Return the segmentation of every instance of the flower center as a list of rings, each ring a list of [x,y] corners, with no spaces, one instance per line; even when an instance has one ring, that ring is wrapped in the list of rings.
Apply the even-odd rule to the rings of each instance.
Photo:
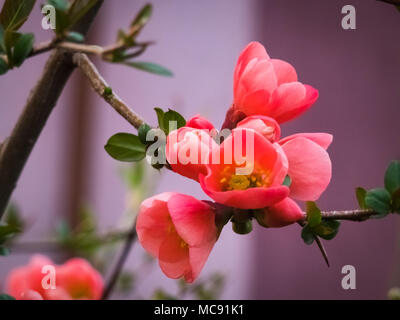
[[[240,175],[234,174],[234,169],[227,167],[223,171],[220,181],[222,190],[224,191],[239,190],[245,190],[249,188],[262,187],[267,187],[271,185],[270,176],[270,171],[256,170],[250,175]]]

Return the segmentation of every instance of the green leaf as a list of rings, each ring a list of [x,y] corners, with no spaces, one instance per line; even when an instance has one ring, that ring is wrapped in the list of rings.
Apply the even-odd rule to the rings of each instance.
[[[137,36],[140,31],[146,24],[150,18],[152,13],[152,5],[150,4],[146,4],[139,12],[131,24],[131,27],[136,29],[136,30],[132,36],[134,37]]]
[[[168,111],[164,114],[163,121],[163,126],[165,130],[164,130],[167,134],[175,129],[178,129],[186,125],[186,121],[182,115],[175,111],[170,109],[168,109]]]
[[[20,232],[24,229],[25,224],[22,218],[18,209],[14,204],[10,204],[7,209],[5,215],[5,221],[9,226],[13,227]]]
[[[5,294],[0,294],[0,300],[16,300],[15,298],[9,295]]]
[[[317,235],[326,240],[330,240],[334,238],[337,234],[339,230],[340,224],[340,222],[336,220],[322,220],[321,224],[313,228],[312,229],[313,233]]]
[[[26,33],[28,34],[22,34],[18,39],[15,45],[13,53],[13,64],[18,67],[21,66],[24,61],[32,50],[33,46],[34,39],[34,35],[30,33]]]
[[[173,73],[169,70],[162,66],[154,63],[147,62],[143,62],[135,61],[136,62],[130,61],[132,62],[123,62],[121,63],[132,67],[133,67],[137,69],[155,74],[162,75],[160,76],[172,77]]]
[[[146,4],[139,12],[131,24],[131,26],[138,25],[144,25],[147,23],[151,16],[152,12],[152,5],[150,4]]]
[[[314,235],[311,229],[307,223],[302,229],[301,236],[304,241],[307,245],[311,245],[314,241]]]
[[[8,239],[11,236],[21,231],[20,230],[18,227],[11,225],[0,225],[0,243],[4,243],[4,241]]]
[[[292,180],[289,175],[286,175],[286,176],[282,184],[288,187],[290,187],[290,186],[292,182]]]
[[[0,23],[5,30],[11,30],[15,31],[19,29],[25,22],[28,18],[32,10],[36,0],[5,0],[3,7],[0,13]]]
[[[360,209],[365,209],[367,208],[365,203],[365,199],[367,192],[364,188],[360,187],[357,187],[355,190],[356,196]]]
[[[146,139],[147,134],[151,129],[151,128],[148,124],[144,124],[140,126],[138,130],[138,135],[141,142],[146,145],[149,142]]]
[[[381,218],[385,216],[390,212],[391,206],[391,196],[387,190],[382,188],[377,188],[368,191],[365,198],[365,203],[367,207],[368,208],[373,210],[379,213],[380,214],[373,217],[377,218]]]
[[[69,26],[70,27],[71,27],[77,23],[95,4],[99,1],[97,0],[79,0],[73,2],[68,12]]]
[[[0,246],[0,256],[5,256],[9,255],[10,252],[8,248],[4,246]]]
[[[84,42],[85,38],[84,35],[78,32],[71,31],[67,33],[66,39],[73,42],[80,43]]]
[[[139,137],[135,135],[127,133],[118,133],[110,138],[107,143],[105,149],[110,156],[117,160],[127,162],[132,162],[141,160],[145,157],[146,151],[145,145],[141,143]]]
[[[53,6],[56,10],[65,11],[67,11],[69,4],[68,0],[48,0],[48,4]]]
[[[4,42],[4,29],[2,25],[0,23],[0,53],[4,53],[6,52]]]
[[[386,171],[384,180],[385,186],[385,187],[389,192],[391,194],[395,193],[396,191],[400,189],[400,161],[392,161],[388,167]]]
[[[0,75],[2,75],[6,73],[7,73],[8,69],[9,69],[8,65],[3,58],[0,57]]]
[[[321,213],[320,209],[317,207],[316,203],[311,201],[307,201],[306,204],[306,209],[308,225],[312,228],[319,225],[320,224],[322,220]]]
[[[160,108],[154,108],[155,111],[157,115],[158,123],[159,126],[161,130],[165,131],[164,124],[164,118],[165,112]]]

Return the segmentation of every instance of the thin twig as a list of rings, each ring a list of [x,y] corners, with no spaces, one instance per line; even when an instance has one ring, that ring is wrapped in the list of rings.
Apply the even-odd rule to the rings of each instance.
[[[328,257],[326,250],[318,236],[317,236],[313,234],[313,237],[315,241],[316,242],[319,249],[328,267],[330,267],[330,265]],[[298,224],[303,227],[305,226],[305,222],[303,221],[298,221]]]
[[[137,238],[136,227],[136,219],[131,229],[127,236],[126,240],[116,264],[106,285],[102,298],[103,300],[108,299],[111,294],[120,275],[126,260],[130,252],[131,248],[133,244]]]
[[[390,4],[396,5],[400,5],[400,0],[378,0],[376,1],[384,2]]]
[[[132,110],[131,110],[127,104],[118,97],[115,93],[111,92],[108,93],[104,91],[107,88],[111,89],[109,86],[100,74],[94,65],[89,59],[86,54],[80,53],[75,53],[73,57],[74,63],[79,67],[82,72],[88,79],[93,89],[111,106],[124,118],[133,126],[137,129],[144,123],[143,119]]]
[[[41,77],[29,96],[24,109],[17,122],[10,136],[8,141],[2,148],[0,156],[0,219],[5,210],[9,200],[27,160],[52,111],[55,106],[60,95],[75,66],[72,61],[72,54],[64,49],[56,49],[47,62]],[[100,0],[86,15],[76,27],[74,30],[85,35],[98,10],[104,1]]]

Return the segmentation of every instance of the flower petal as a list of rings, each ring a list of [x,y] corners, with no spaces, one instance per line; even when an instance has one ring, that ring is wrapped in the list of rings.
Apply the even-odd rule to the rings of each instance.
[[[297,82],[298,80],[297,74],[295,68],[290,64],[289,63],[279,59],[272,59],[270,60],[274,68],[278,83],[278,86],[284,83]]]
[[[263,209],[262,213],[262,218],[263,222],[266,226],[271,227],[277,228],[286,226],[300,220],[304,217],[304,214],[300,207],[297,204],[297,203],[288,197],[283,200],[267,208]]]
[[[278,141],[280,142],[277,142],[281,145],[285,144],[287,142],[296,138],[301,137],[308,139],[314,142],[326,150],[330,145],[332,143],[333,137],[331,134],[325,133],[297,133],[299,134],[294,134],[286,137]]]
[[[171,218],[177,232],[183,240],[191,246],[199,246],[207,242],[216,241],[217,233],[217,229],[215,223],[215,213],[211,206],[191,196],[180,194],[176,194],[169,199],[168,206]]]
[[[331,177],[331,162],[328,154],[324,149],[314,142],[308,139],[301,137],[297,137],[283,144],[282,147],[288,159],[289,165],[288,175],[289,175],[292,181],[290,188],[290,196],[293,198],[304,201],[312,200],[310,201],[316,201],[329,184]]]

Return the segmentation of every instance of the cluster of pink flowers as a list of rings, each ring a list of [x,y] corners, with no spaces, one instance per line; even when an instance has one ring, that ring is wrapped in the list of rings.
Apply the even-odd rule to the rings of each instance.
[[[76,300],[80,299],[87,300],[100,300],[103,292],[103,281],[102,277],[86,260],[79,258],[74,258],[61,265],[56,265],[47,257],[40,255],[34,255],[28,265],[16,268],[8,275],[7,284],[7,292],[17,300]]]
[[[252,42],[243,51],[238,60],[234,74],[234,101],[228,111],[222,128],[232,129],[231,133],[220,145],[214,140],[216,130],[211,122],[200,116],[196,116],[189,120],[184,127],[171,132],[167,138],[166,155],[173,171],[188,178],[198,181],[203,190],[215,203],[199,200],[187,195],[170,192],[160,194],[146,200],[141,205],[137,221],[137,231],[139,240],[144,248],[159,260],[159,264],[163,272],[170,278],[183,278],[188,282],[194,281],[203,267],[221,231],[221,227],[215,222],[221,208],[232,208],[236,214],[242,212],[257,215],[257,220],[263,227],[282,227],[302,219],[305,215],[295,200],[312,201],[318,199],[331,180],[331,161],[326,150],[332,141],[332,135],[325,133],[301,133],[281,138],[280,124],[299,116],[311,107],[318,97],[318,91],[310,86],[298,82],[297,74],[293,66],[284,61],[270,58],[263,46],[257,42]],[[232,152],[246,156],[246,147],[250,142],[253,146],[252,163],[252,171],[248,174],[237,174],[237,169],[244,165],[234,161],[224,161],[224,154],[233,147],[239,149]],[[196,156],[198,161],[190,162],[182,162],[177,154],[188,151],[198,149]],[[290,184],[284,183],[285,179],[289,179]],[[211,159],[220,158],[217,163]]]

